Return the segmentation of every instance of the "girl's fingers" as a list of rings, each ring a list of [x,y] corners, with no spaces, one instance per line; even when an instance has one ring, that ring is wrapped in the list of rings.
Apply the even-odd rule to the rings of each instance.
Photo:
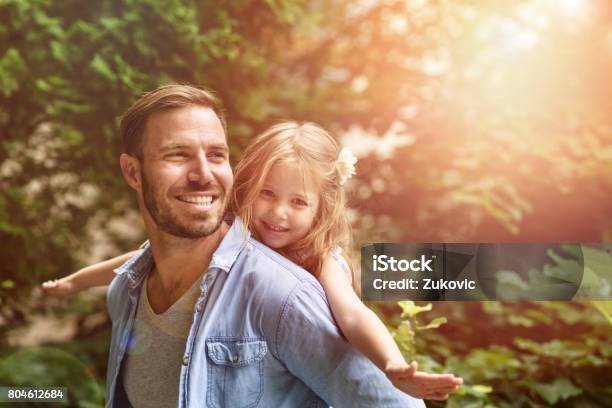
[[[423,386],[429,389],[447,389],[451,390],[458,389],[459,385],[455,383],[449,383],[443,382],[434,381],[430,382],[425,382],[421,384]]]
[[[433,394],[429,394],[425,399],[436,400],[441,400],[439,401],[447,400],[449,396],[448,393],[431,393]]]
[[[452,392],[458,389],[459,385],[452,383],[440,383],[435,381],[433,382],[426,382],[414,384],[428,391],[435,392],[439,392],[443,391],[447,393]]]
[[[416,373],[413,377],[414,383],[421,385],[446,386],[454,386],[458,384],[453,377],[440,376],[436,375]]]

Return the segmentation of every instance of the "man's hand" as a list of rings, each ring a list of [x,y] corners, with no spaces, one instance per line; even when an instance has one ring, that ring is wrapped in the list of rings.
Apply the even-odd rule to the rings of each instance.
[[[52,280],[44,282],[41,286],[43,290],[47,293],[52,295],[67,296],[73,295],[74,293],[78,292],[76,285],[68,278],[63,278],[58,280]]]
[[[451,392],[456,391],[463,382],[462,379],[451,374],[434,374],[417,371],[417,363],[413,361],[410,365],[406,364],[387,367],[385,371],[386,375],[395,387],[411,396],[416,398],[436,400],[446,400]]]

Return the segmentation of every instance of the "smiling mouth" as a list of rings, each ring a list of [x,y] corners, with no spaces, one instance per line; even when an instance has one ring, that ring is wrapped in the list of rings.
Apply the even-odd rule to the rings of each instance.
[[[273,232],[281,233],[282,232],[286,232],[290,229],[283,227],[268,223],[269,222],[262,221],[263,225],[269,230]]]
[[[194,204],[201,207],[211,207],[213,203],[217,198],[216,196],[200,194],[201,195],[183,195],[177,196],[177,200],[190,204]]]

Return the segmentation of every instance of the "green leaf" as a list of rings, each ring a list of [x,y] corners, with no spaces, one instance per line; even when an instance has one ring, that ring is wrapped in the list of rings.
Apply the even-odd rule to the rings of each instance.
[[[100,20],[101,25],[107,30],[110,32],[115,32],[119,30],[117,29],[120,29],[122,25],[122,21],[120,19],[116,18],[102,17]]]
[[[21,226],[7,223],[7,222],[0,220],[0,232],[1,232],[12,235],[19,236],[25,236],[26,234],[26,229]]]
[[[417,326],[417,330],[426,330],[430,329],[437,328],[443,324],[447,323],[447,321],[446,317],[438,317],[433,320],[428,324],[424,326]]]
[[[527,317],[519,315],[510,315],[508,318],[509,323],[516,326],[531,327],[535,326],[535,322]]]
[[[401,307],[402,311],[401,318],[409,317],[413,317],[422,312],[426,311],[430,311],[432,308],[432,304],[428,304],[424,306],[418,306],[412,301],[402,301],[397,303]]]
[[[394,333],[394,339],[402,353],[409,356],[410,361],[414,358],[414,332],[411,327],[409,322],[406,321],[399,325],[399,326]]]
[[[54,58],[63,63],[68,63],[68,62],[70,58],[70,52],[65,44],[61,43],[58,41],[52,41],[50,45],[51,45],[51,50]]]
[[[6,52],[4,56],[0,58],[0,91],[5,97],[10,95],[19,88],[19,81],[22,75],[27,69],[26,64],[18,50],[14,48],[10,48]]]
[[[509,288],[521,291],[528,291],[529,287],[528,283],[523,280],[516,272],[507,270],[501,270],[496,273],[496,277],[499,285],[501,285],[501,288]]]
[[[12,280],[5,280],[0,283],[0,287],[1,287],[4,289],[11,289],[15,287],[15,282]]]
[[[64,112],[68,112],[81,113],[92,111],[92,107],[90,105],[81,103],[74,103],[66,101],[57,100],[53,108],[56,114],[60,114]]]
[[[37,79],[35,82],[36,87],[40,90],[46,92],[52,91],[51,90],[52,88],[51,87],[48,83],[41,79]]]
[[[89,65],[95,71],[107,79],[114,81],[116,80],[116,76],[112,69],[109,66],[105,60],[97,53]]]
[[[491,393],[493,390],[493,388],[489,386],[477,384],[478,385],[474,385],[470,386],[471,390],[477,393],[484,394]]]
[[[576,396],[581,394],[582,390],[578,388],[570,381],[566,378],[557,378],[552,384],[535,384],[531,386],[548,404],[554,404],[560,400],[564,400],[570,397]]]

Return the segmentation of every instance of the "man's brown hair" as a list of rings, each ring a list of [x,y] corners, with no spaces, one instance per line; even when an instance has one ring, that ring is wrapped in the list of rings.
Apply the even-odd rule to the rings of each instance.
[[[189,106],[201,106],[209,108],[215,112],[227,133],[225,116],[219,99],[209,90],[188,85],[173,84],[162,86],[153,91],[146,93],[135,102],[125,113],[121,118],[120,129],[125,153],[143,160],[143,137],[148,118],[153,114],[165,110]]]

